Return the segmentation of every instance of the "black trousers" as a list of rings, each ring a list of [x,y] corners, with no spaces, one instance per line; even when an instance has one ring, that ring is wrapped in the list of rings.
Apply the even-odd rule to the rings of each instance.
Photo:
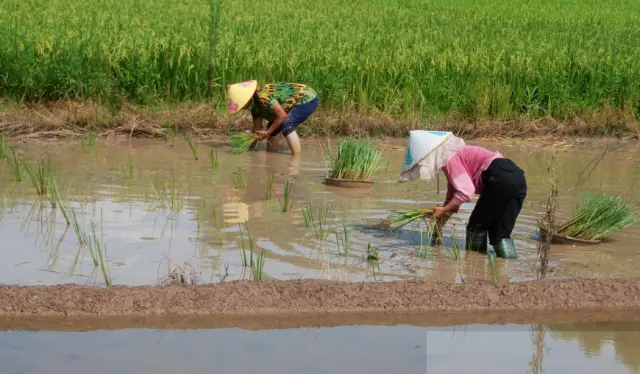
[[[490,245],[495,246],[501,239],[510,239],[517,218],[522,208],[527,192],[527,187],[524,172],[513,161],[503,158],[494,160],[481,176],[482,186],[482,192],[472,213],[467,227],[470,231],[481,232],[488,231]]]

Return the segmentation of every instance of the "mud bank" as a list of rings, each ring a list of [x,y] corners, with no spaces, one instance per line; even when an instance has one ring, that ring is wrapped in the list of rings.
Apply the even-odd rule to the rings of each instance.
[[[358,283],[336,282],[310,279],[289,281],[271,280],[259,282],[237,281],[222,284],[197,286],[117,286],[106,288],[72,285],[46,286],[0,286],[0,317],[57,316],[159,316],[192,315],[223,316],[251,316],[275,314],[299,314],[407,312],[492,312],[516,310],[538,311],[581,310],[596,308],[640,308],[640,280],[552,280],[512,283],[499,287],[487,282],[474,282],[463,284],[438,283],[413,280],[375,283]]]

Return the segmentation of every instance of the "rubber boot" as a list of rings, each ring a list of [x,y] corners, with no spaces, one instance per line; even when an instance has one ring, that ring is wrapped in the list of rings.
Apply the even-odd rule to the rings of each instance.
[[[482,253],[486,253],[487,249],[487,232],[479,229],[474,230],[467,229],[466,236],[466,249],[472,251],[476,251]]]
[[[494,248],[497,256],[506,259],[517,259],[517,253],[513,239],[501,239],[498,243]]]

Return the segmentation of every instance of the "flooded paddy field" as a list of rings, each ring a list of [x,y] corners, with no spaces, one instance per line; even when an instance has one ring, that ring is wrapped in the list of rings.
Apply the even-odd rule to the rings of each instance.
[[[368,191],[342,189],[322,184],[327,172],[327,141],[306,141],[301,158],[258,151],[234,156],[226,145],[198,144],[198,160],[194,159],[186,141],[178,137],[172,142],[137,139],[129,141],[99,141],[95,147],[68,143],[20,144],[20,153],[34,161],[49,155],[59,184],[84,231],[96,233],[106,247],[105,262],[114,285],[154,285],[168,275],[169,264],[191,265],[199,283],[214,283],[251,278],[251,268],[243,266],[241,235],[248,248],[247,233],[253,237],[255,254],[264,250],[264,279],[290,279],[316,278],[353,281],[384,281],[408,279],[449,282],[491,279],[485,255],[465,252],[460,260],[452,259],[449,252],[454,241],[464,242],[465,224],[474,203],[463,205],[460,213],[450,220],[445,229],[445,246],[430,248],[426,255],[419,255],[420,227],[415,226],[391,233],[374,227],[396,209],[427,207],[443,202],[447,182],[441,177],[439,195],[435,183],[418,182],[396,184],[404,155],[405,140],[383,140],[376,143],[389,159],[389,166],[374,177],[374,187]],[[514,160],[527,174],[528,196],[513,235],[520,254],[518,260],[499,260],[501,282],[535,279],[536,247],[536,226],[550,185],[548,169],[552,151],[556,151],[560,193],[559,220],[569,218],[579,192],[589,189],[621,194],[637,202],[640,192],[635,186],[640,173],[640,147],[635,143],[571,142],[555,143],[512,141],[502,143],[478,142]],[[17,285],[104,284],[104,276],[96,268],[85,246],[81,246],[73,227],[67,224],[59,209],[52,209],[48,200],[40,198],[28,177],[15,183],[8,160],[0,163],[0,230],[1,244],[0,283]],[[640,226],[635,225],[613,236],[611,240],[595,247],[552,246],[550,265],[552,278],[638,278]],[[322,230],[306,227],[302,209],[310,203],[315,211],[329,206],[329,219]],[[291,208],[285,213],[281,207],[286,180],[293,181]],[[379,262],[367,261],[367,248],[378,249]],[[267,199],[270,175],[273,175],[273,194]],[[217,165],[213,169],[208,150],[212,149]],[[345,227],[349,252],[345,255]]]
[[[402,323],[394,325],[382,319],[369,321],[356,325],[327,326],[311,320],[296,327],[278,328],[240,326],[202,328],[196,324],[180,328],[155,328],[134,325],[115,330],[109,328],[88,326],[80,322],[63,326],[58,325],[36,331],[27,325],[5,325],[0,333],[0,371],[7,374],[28,373],[162,373],[214,371],[218,373],[363,373],[474,373],[480,366],[493,373],[637,373],[640,369],[640,321],[613,321],[596,323],[502,324],[452,324],[426,327],[421,324]]]

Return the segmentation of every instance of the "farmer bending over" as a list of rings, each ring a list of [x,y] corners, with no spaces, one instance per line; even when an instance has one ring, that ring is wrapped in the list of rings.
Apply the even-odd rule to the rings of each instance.
[[[518,255],[511,234],[526,196],[527,188],[524,172],[512,161],[503,157],[499,152],[492,152],[482,147],[465,145],[464,141],[449,132],[433,131],[411,131],[403,168],[398,182],[405,182],[420,178],[428,180],[436,176],[442,168],[448,182],[447,195],[443,206],[434,207],[434,217],[439,220],[448,213],[457,213],[461,204],[471,201],[474,194],[480,195],[469,219],[466,235],[466,248],[473,251],[487,252],[487,231],[490,243],[499,257],[515,259]]]
[[[258,87],[257,81],[253,80],[227,86],[227,105],[229,114],[234,114],[243,109],[249,109],[253,119],[253,131],[259,136],[258,141],[268,138],[267,151],[276,153],[278,145],[277,134],[282,133],[288,144],[292,155],[298,155],[301,150],[300,140],[295,130],[302,123],[316,110],[319,102],[317,93],[310,87],[303,84],[279,82]],[[268,121],[266,131],[264,127],[264,120]]]

